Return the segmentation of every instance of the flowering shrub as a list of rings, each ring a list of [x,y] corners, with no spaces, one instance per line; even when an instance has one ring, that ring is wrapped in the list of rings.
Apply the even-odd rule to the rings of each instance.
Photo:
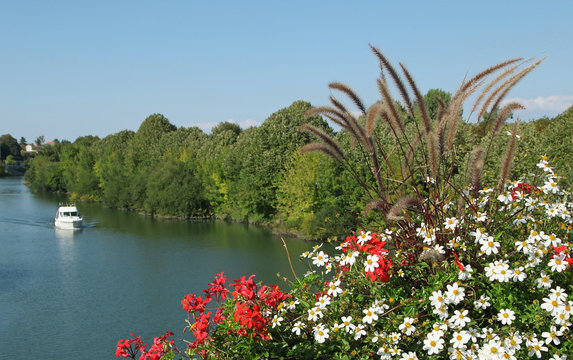
[[[361,232],[348,237],[336,247],[337,254],[328,255],[320,244],[300,257],[309,264],[310,271],[293,282],[291,293],[285,294],[278,287],[256,284],[252,276],[230,282],[221,272],[201,296],[187,295],[182,301],[183,308],[190,314],[189,329],[195,338],[181,356],[206,358],[238,358],[413,359],[440,358],[463,359],[505,359],[540,358],[565,359],[573,350],[570,319],[573,314],[573,301],[570,297],[573,287],[571,244],[573,203],[569,201],[570,194],[556,186],[557,176],[543,159],[539,164],[545,174],[509,183],[499,194],[490,189],[479,190],[477,198],[469,196],[465,217],[450,216],[446,209],[440,222],[427,223],[418,218],[415,234],[410,234],[400,228],[391,228],[379,233]],[[141,359],[158,359],[152,354],[178,353],[173,343],[165,341],[169,333],[153,342],[157,352],[144,351],[145,345],[137,338],[119,341],[116,356],[135,357],[138,350],[142,351]],[[541,179],[544,185],[533,185]]]

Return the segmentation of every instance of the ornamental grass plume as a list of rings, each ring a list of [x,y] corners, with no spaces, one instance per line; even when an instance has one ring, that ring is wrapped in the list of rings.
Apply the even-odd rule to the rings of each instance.
[[[402,229],[399,236],[402,240],[390,245],[409,244],[415,230],[408,216],[396,216],[396,209],[402,210],[403,204],[417,202],[419,206],[408,207],[410,211],[419,215],[430,225],[442,222],[444,210],[452,204],[458,204],[459,217],[469,210],[462,205],[470,200],[467,194],[468,188],[474,196],[481,188],[482,173],[491,145],[501,126],[511,115],[513,111],[524,108],[520,104],[510,103],[498,112],[497,107],[510,90],[514,86],[545,59],[533,62],[519,58],[508,60],[492,66],[463,82],[449,104],[439,101],[439,110],[433,119],[413,78],[404,64],[400,63],[399,67],[406,81],[379,49],[370,46],[380,62],[381,73],[376,82],[382,98],[367,110],[358,96],[349,86],[337,82],[329,85],[330,89],[337,90],[348,97],[365,119],[359,119],[339,100],[330,95],[332,107],[325,106],[312,109],[306,115],[322,114],[349,133],[364,150],[363,162],[368,164],[374,183],[361,178],[358,182],[367,192],[371,200],[365,209],[367,213],[376,209],[388,223],[392,222]],[[483,114],[497,112],[497,116],[489,138],[489,144],[477,144],[472,158],[467,159],[454,144],[464,102],[473,94],[482,89],[473,106],[474,110],[480,108],[477,122],[483,118]],[[360,178],[355,171],[353,165],[332,136],[305,125],[301,129],[316,136],[320,142],[309,144],[302,149],[304,153],[317,151],[330,156],[344,165],[356,178]],[[510,173],[517,127],[515,123],[512,139],[502,163],[498,188],[502,188]],[[389,145],[378,140],[376,131],[389,131],[395,141]],[[402,104],[393,98],[387,78],[391,79],[401,96]],[[486,84],[486,79],[497,75],[493,80]],[[419,245],[415,251],[420,253],[424,250]],[[475,207],[470,207],[469,211],[475,211]],[[397,104],[404,109],[400,112]]]
[[[317,150],[340,161],[366,190],[371,199],[365,211],[376,211],[385,219],[384,226],[351,234],[330,251],[321,243],[299,257],[309,268],[304,276],[295,276],[287,293],[277,287],[255,283],[253,276],[229,282],[221,273],[200,298],[194,294],[185,297],[181,303],[189,315],[187,329],[193,336],[182,351],[163,338],[159,342],[163,358],[242,359],[521,359],[528,358],[561,360],[573,353],[572,320],[573,312],[573,205],[570,192],[558,186],[561,178],[542,154],[535,170],[511,181],[510,167],[517,135],[517,122],[512,132],[498,182],[489,187],[483,187],[483,174],[489,143],[478,144],[470,156],[458,158],[461,147],[454,140],[463,101],[497,72],[505,72],[486,87],[488,92],[476,101],[495,105],[537,62],[518,72],[521,59],[510,60],[489,68],[463,83],[448,105],[441,102],[435,116],[428,110],[411,76],[401,64],[412,97],[397,72],[379,50],[372,48],[380,61],[382,73],[378,83],[383,100],[367,109],[349,87],[336,83],[330,88],[343,92],[364,116],[358,119],[339,101],[331,97],[332,107],[319,107],[308,113],[322,114],[339,125],[353,137],[372,173],[370,178],[362,179],[354,169],[352,159],[332,138],[307,126],[302,129],[315,134],[322,142],[305,147],[303,151]],[[137,338],[118,342],[117,356],[136,358],[138,349],[145,355],[145,345]],[[404,103],[400,107],[390,99],[386,76],[394,82]],[[395,141],[392,149],[384,148],[377,137],[384,130],[389,131]],[[392,113],[401,107],[406,111]]]

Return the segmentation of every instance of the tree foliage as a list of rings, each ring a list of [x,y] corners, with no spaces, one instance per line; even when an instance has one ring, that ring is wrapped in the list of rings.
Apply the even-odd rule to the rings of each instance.
[[[0,137],[0,160],[4,160],[10,155],[17,159],[21,159],[20,151],[20,147],[16,139],[9,134],[5,134]]]
[[[152,114],[143,121],[137,132],[125,130],[101,139],[93,136],[82,137],[73,142],[61,141],[52,146],[44,146],[29,163],[25,179],[36,190],[66,192],[75,200],[100,201],[108,206],[153,214],[158,216],[191,217],[203,216],[249,221],[263,221],[284,230],[312,238],[341,235],[360,227],[380,225],[376,212],[364,213],[364,209],[373,210],[382,203],[372,203],[377,197],[379,183],[390,190],[392,184],[403,184],[397,190],[411,186],[428,190],[424,176],[401,176],[411,166],[417,166],[430,178],[432,170],[427,166],[419,166],[429,157],[427,139],[423,136],[415,143],[420,130],[424,131],[417,99],[412,113],[402,102],[391,100],[392,108],[383,100],[369,110],[381,109],[400,120],[402,126],[380,119],[372,125],[367,113],[357,118],[354,128],[343,128],[336,132],[318,115],[304,116],[314,111],[308,102],[298,101],[272,114],[259,126],[243,130],[235,124],[227,122],[220,123],[208,134],[195,127],[175,127],[162,114]],[[483,184],[495,185],[507,144],[513,124],[500,124],[495,137],[491,134],[502,109],[498,108],[482,113],[480,125],[465,123],[459,118],[460,112],[449,121],[448,127],[455,123],[455,135],[449,140],[447,130],[439,140],[446,146],[450,140],[458,158],[441,169],[451,174],[451,181],[467,182],[467,169],[472,160],[471,149],[480,144],[489,151],[482,176]],[[536,164],[539,155],[547,155],[563,172],[562,181],[570,185],[573,178],[572,159],[573,108],[553,119],[544,118],[520,126],[516,148],[520,155],[513,162],[513,172],[521,172]],[[432,128],[437,126],[436,118],[454,101],[452,95],[440,89],[432,89],[422,97]],[[374,173],[371,154],[356,142],[357,127],[371,132],[377,149],[384,148],[378,160],[379,171]],[[318,149],[336,155],[338,150],[344,157],[344,161],[313,155],[300,155],[301,148],[306,152]],[[407,138],[420,150],[409,165],[401,160],[409,151]],[[326,142],[318,147],[311,144],[312,135],[317,134],[336,143],[337,150]],[[349,90],[337,84],[337,89]]]

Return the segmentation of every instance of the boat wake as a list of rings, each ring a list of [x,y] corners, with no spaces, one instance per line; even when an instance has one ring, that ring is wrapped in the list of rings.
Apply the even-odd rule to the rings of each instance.
[[[17,225],[30,226],[46,228],[53,227],[53,222],[49,221],[33,221],[26,219],[13,218],[5,217],[0,217],[0,223],[14,224]]]

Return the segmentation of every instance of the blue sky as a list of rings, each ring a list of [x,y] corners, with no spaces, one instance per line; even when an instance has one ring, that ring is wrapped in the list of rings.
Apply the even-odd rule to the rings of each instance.
[[[105,136],[126,129],[135,131],[149,114],[161,113],[177,126],[198,126],[206,131],[222,121],[233,121],[244,128],[262,123],[269,115],[297,100],[306,100],[317,106],[328,104],[328,82],[339,81],[351,86],[369,106],[378,99],[376,80],[379,65],[368,44],[376,46],[395,64],[402,62],[407,66],[422,91],[437,87],[453,93],[467,74],[474,74],[493,64],[515,57],[548,57],[543,64],[516,86],[507,97],[520,99],[529,109],[515,114],[523,120],[558,114],[573,103],[573,53],[572,1],[275,1],[40,1],[0,1],[0,133],[33,141],[39,136],[71,140],[84,135]]]

